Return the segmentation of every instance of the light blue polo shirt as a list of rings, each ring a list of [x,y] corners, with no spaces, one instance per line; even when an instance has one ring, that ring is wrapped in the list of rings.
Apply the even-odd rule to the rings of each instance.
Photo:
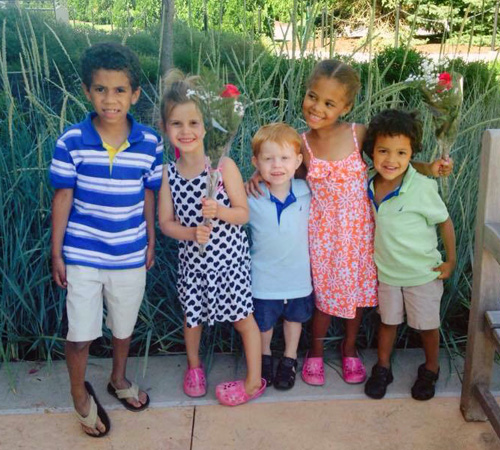
[[[309,188],[304,180],[292,179],[292,191],[297,201],[289,203],[281,212],[277,212],[277,203],[271,200],[271,194],[265,186],[261,184],[264,195],[258,198],[250,197],[248,200],[250,212],[250,219],[249,223],[251,234],[252,245],[250,250],[251,256],[252,293],[254,298],[283,300],[304,297],[312,292],[308,242],[308,225],[311,194]]]
[[[445,222],[449,216],[446,206],[439,195],[436,181],[417,173],[410,164],[400,187],[386,196],[378,206],[374,202],[374,176],[369,180],[368,194],[372,202],[375,219],[374,257],[377,268],[379,281],[394,286],[420,286],[436,279],[439,273],[432,270],[442,263],[442,256],[438,249],[436,225]]]

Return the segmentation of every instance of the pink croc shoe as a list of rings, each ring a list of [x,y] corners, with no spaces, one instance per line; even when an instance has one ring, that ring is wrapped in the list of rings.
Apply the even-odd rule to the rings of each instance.
[[[206,379],[203,366],[202,364],[201,366],[193,369],[188,368],[184,374],[184,378],[183,389],[185,394],[191,397],[201,397],[206,395]]]
[[[361,360],[359,354],[355,357],[348,357],[344,356],[344,341],[341,345],[342,367],[343,378],[346,383],[351,384],[359,384],[364,382],[366,378],[366,369]]]
[[[310,385],[316,386],[320,386],[324,385],[325,380],[324,371],[324,363],[322,357],[309,357],[306,354],[303,364],[301,375],[304,382]]]
[[[239,381],[220,383],[216,388],[216,396],[218,400],[222,405],[231,406],[237,406],[248,402],[261,396],[266,388],[266,383],[265,379],[261,379],[261,387],[251,396],[246,393],[244,380],[237,380]]]

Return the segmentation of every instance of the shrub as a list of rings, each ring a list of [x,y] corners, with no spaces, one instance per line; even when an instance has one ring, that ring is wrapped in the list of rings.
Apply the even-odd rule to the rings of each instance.
[[[418,73],[418,70],[424,57],[420,52],[404,47],[388,47],[376,55],[375,60],[380,73],[385,73],[384,78],[385,81],[390,84],[406,80],[410,74]]]

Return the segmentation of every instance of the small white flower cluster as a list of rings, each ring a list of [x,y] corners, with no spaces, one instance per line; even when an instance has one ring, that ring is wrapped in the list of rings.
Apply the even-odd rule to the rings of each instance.
[[[202,101],[207,103],[210,104],[214,101],[218,101],[220,97],[214,93],[212,92],[204,92],[206,91],[198,93],[198,98]]]
[[[416,75],[412,74],[404,81],[409,82],[423,82],[428,88],[433,89],[437,85],[439,77],[439,70],[435,63],[432,60],[424,59],[420,66],[420,71],[421,75]]]
[[[243,117],[244,115],[244,107],[242,103],[236,100],[235,99],[234,106],[234,111],[239,117]]]
[[[220,100],[219,96],[212,92],[201,91],[199,90],[188,89],[186,92],[186,96],[190,99],[194,98],[195,97],[200,101],[210,104],[211,102]]]

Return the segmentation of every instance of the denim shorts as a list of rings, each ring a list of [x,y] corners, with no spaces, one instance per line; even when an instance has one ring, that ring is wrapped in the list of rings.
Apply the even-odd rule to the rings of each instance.
[[[314,304],[313,293],[305,297],[290,299],[279,300],[269,299],[253,299],[255,309],[254,314],[255,319],[261,332],[265,332],[273,328],[278,320],[281,316],[286,320],[290,322],[296,322],[303,323],[307,321],[311,318],[314,308]]]

